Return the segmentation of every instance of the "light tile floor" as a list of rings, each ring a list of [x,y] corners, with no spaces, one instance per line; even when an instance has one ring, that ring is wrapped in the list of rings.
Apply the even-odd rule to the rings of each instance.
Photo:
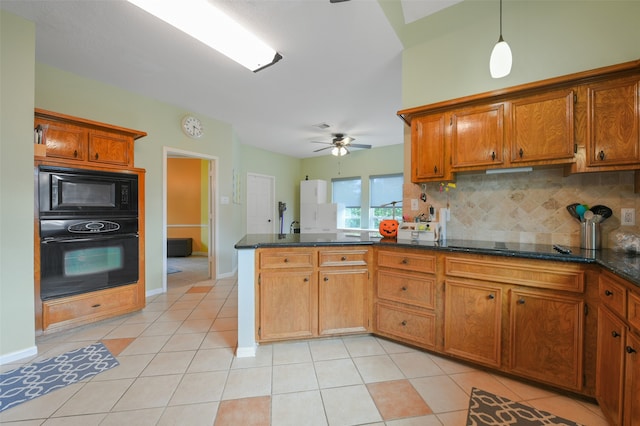
[[[0,423],[18,425],[257,425],[385,425],[394,426],[465,425],[470,388],[477,387],[587,425],[607,425],[596,405],[472,368],[463,364],[372,336],[359,336],[274,344],[259,346],[256,358],[234,358],[237,331],[237,283],[235,279],[207,280],[204,259],[192,256],[188,258],[171,258],[170,263],[183,271],[168,276],[168,293],[148,298],[144,311],[37,339],[39,355],[23,363],[46,358],[102,340],[118,358],[119,366],[83,382],[72,385],[0,413]],[[22,364],[1,366],[4,372]]]

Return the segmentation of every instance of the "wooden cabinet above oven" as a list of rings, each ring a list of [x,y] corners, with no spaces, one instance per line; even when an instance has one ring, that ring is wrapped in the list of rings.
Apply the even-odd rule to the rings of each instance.
[[[52,159],[58,159],[70,162],[76,167],[84,165],[103,165],[127,168],[132,168],[134,164],[134,140],[146,136],[146,132],[115,126],[44,110],[36,109],[34,116],[34,128],[41,131],[41,144],[46,146],[46,157]]]

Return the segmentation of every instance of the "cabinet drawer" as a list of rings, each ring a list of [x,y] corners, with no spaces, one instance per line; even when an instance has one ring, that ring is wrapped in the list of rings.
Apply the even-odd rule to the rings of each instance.
[[[626,315],[627,302],[626,295],[626,290],[624,286],[618,283],[606,273],[602,273],[599,278],[599,298],[600,302],[611,310],[624,318]]]
[[[640,331],[640,296],[629,291],[628,296],[628,301],[627,318],[630,325],[634,327]]]
[[[379,267],[387,267],[417,272],[435,273],[436,267],[436,260],[435,256],[431,255],[412,253],[380,250],[377,257]]]
[[[367,265],[368,250],[332,250],[330,251],[320,251],[319,256],[319,262],[321,267],[334,266],[360,266]]]
[[[476,279],[487,281],[549,289],[577,292],[583,293],[584,289],[584,273],[578,266],[564,263],[557,265],[550,262],[533,262],[515,261],[507,259],[501,261],[497,260],[447,257],[445,263],[445,275]]]
[[[377,330],[382,333],[419,343],[425,347],[435,347],[435,315],[429,312],[424,312],[396,307],[379,303],[376,310],[377,318]]]
[[[435,276],[426,276],[414,274],[391,272],[381,270],[377,272],[377,298],[410,304],[430,309],[435,308]]]
[[[312,268],[314,265],[314,251],[282,251],[268,250],[266,251],[260,252],[260,268],[265,269],[297,268]]]
[[[81,322],[91,318],[98,318],[102,316],[113,314],[118,311],[127,312],[136,307],[138,303],[138,290],[137,285],[129,285],[70,297],[51,300],[43,302],[43,328],[46,329],[50,326],[67,321]]]

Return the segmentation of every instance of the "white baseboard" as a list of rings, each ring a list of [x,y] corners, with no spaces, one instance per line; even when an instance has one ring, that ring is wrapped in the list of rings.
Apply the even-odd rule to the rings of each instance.
[[[32,346],[32,347],[0,356],[0,365],[12,363],[19,360],[37,355],[38,351],[37,350],[37,346]]]
[[[237,267],[232,271],[227,273],[219,274],[218,273],[217,279],[219,279],[232,278],[236,276],[237,272]]]
[[[256,355],[257,349],[257,345],[255,345],[251,347],[237,347],[236,352],[236,357],[241,358],[251,357],[255,357]]]
[[[160,294],[164,293],[164,290],[161,288],[156,288],[158,289],[148,290],[145,293],[146,298]]]

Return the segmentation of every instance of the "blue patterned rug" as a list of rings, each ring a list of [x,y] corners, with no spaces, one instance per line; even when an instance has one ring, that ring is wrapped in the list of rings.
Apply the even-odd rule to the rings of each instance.
[[[98,343],[78,349],[4,373],[0,374],[0,412],[17,405],[48,393],[55,390],[91,377],[119,365],[119,363],[102,343]]]
[[[467,426],[541,426],[548,425],[581,426],[574,422],[534,408],[529,406],[524,405],[479,389],[473,387],[470,399],[467,421]]]

